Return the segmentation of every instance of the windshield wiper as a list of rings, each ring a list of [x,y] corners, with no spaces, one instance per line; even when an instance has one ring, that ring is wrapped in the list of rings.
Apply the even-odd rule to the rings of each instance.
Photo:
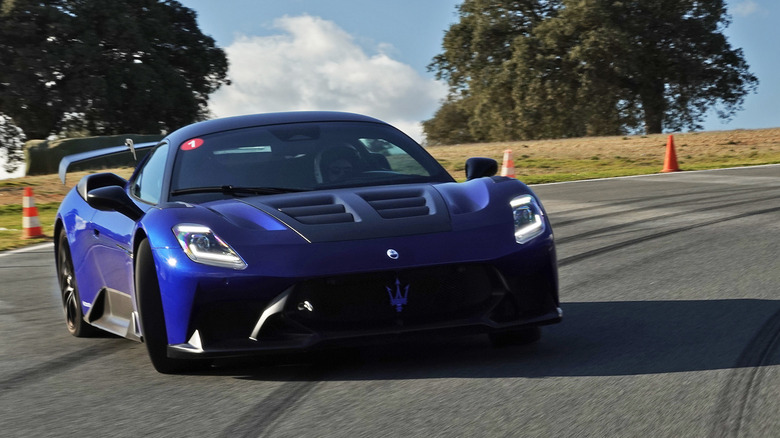
[[[207,193],[242,194],[247,194],[262,195],[288,193],[305,191],[305,189],[272,187],[238,187],[230,185],[225,185],[223,186],[201,187],[188,188],[173,190],[169,193],[173,196],[186,194]]]

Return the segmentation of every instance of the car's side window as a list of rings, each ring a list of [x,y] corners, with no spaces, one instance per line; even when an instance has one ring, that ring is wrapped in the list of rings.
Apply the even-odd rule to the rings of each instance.
[[[151,151],[151,155],[144,165],[139,171],[131,187],[132,194],[145,202],[155,204],[159,203],[162,193],[162,186],[166,160],[168,153],[168,144],[166,143]]]

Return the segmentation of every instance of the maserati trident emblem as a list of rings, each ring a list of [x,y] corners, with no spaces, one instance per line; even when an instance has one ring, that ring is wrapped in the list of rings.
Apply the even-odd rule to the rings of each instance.
[[[394,260],[398,259],[399,258],[399,254],[396,250],[392,249],[388,249],[386,253],[388,257]]]
[[[402,312],[403,308],[407,303],[408,294],[409,290],[409,285],[402,287],[399,279],[397,276],[395,283],[395,290],[390,287],[386,287],[390,300],[390,304],[395,307],[397,312]]]

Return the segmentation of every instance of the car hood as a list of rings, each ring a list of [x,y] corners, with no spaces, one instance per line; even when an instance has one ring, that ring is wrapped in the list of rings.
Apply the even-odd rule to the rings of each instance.
[[[513,196],[531,191],[517,180],[509,184],[501,184],[502,180],[485,178],[465,183],[421,184],[355,188],[243,198],[233,200],[262,211],[311,243],[381,238],[445,232],[462,229],[468,229],[500,223],[511,223],[508,200]],[[234,223],[246,222],[237,219],[218,203],[209,207],[232,219]]]
[[[390,186],[289,194],[243,199],[241,201],[266,213],[295,231],[310,242],[321,242],[365,239],[449,231],[451,227],[450,216],[443,197],[430,185]]]

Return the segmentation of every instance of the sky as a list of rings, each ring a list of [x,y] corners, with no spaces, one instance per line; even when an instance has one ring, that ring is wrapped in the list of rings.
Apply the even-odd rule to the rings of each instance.
[[[257,112],[293,110],[340,110],[364,113],[394,124],[419,141],[423,138],[420,122],[433,116],[447,90],[426,68],[440,51],[444,33],[457,19],[457,0],[179,0],[186,6],[196,11],[201,30],[214,38],[219,46],[226,50],[230,63],[229,76],[233,84],[218,91],[211,97],[210,108],[217,117]],[[752,72],[759,78],[758,92],[746,98],[743,108],[728,121],[720,120],[713,111],[704,124],[704,131],[780,127],[780,53],[777,48],[780,38],[780,3],[776,0],[727,0],[732,22],[725,32],[732,46],[741,48]]]
[[[229,76],[233,85],[218,90],[210,99],[210,109],[217,116],[273,111],[300,110],[340,110],[366,114],[391,123],[418,140],[422,139],[421,121],[432,117],[448,88],[427,71],[427,66],[440,50],[445,30],[457,20],[456,0],[287,0],[283,1],[257,0],[179,0],[186,6],[197,11],[200,30],[213,37],[226,52],[230,63]]]
[[[225,50],[230,64],[228,75],[233,84],[221,88],[211,96],[209,105],[214,116],[221,117],[260,112],[300,110],[332,110],[356,112],[376,117],[394,125],[419,141],[423,140],[421,121],[431,118],[448,90],[426,67],[440,51],[444,33],[457,19],[457,0],[178,0],[196,12],[201,31],[215,39],[218,46]],[[726,0],[732,20],[725,32],[732,46],[742,49],[751,71],[760,79],[757,92],[746,97],[743,108],[726,123],[713,114],[704,122],[704,131],[780,127],[780,52],[777,47],[780,42],[780,3],[776,0]]]

